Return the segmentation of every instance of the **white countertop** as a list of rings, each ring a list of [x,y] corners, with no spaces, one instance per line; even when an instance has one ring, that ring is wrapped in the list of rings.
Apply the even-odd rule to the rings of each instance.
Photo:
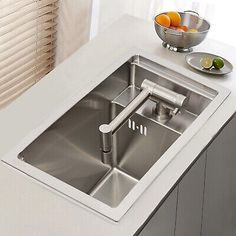
[[[236,71],[223,77],[203,76],[199,79],[212,81],[230,89],[232,93],[223,104],[176,157],[141,196],[121,220],[116,223],[60,195],[26,175],[25,175],[0,161],[0,184],[1,188],[0,199],[0,222],[1,236],[52,236],[105,235],[133,235],[163,198],[177,180],[224,124],[236,112]],[[161,46],[161,42],[156,35],[152,24],[132,17],[126,16],[112,26],[78,51],[38,83],[5,109],[0,111],[0,159],[16,148],[30,133],[32,137],[39,130],[43,130],[71,107],[71,104],[77,101],[103,80],[107,76],[103,73],[107,67],[132,48],[136,48],[164,59],[169,60],[176,65],[176,69],[185,74],[194,72],[186,65],[184,58],[186,55],[169,51]],[[202,44],[194,48],[194,51],[204,51],[218,54],[228,59],[236,68],[236,49],[211,40],[206,39]]]

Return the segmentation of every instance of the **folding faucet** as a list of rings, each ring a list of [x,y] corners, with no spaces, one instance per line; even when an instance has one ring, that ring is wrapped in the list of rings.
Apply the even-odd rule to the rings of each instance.
[[[112,136],[138,109],[148,98],[157,103],[155,110],[156,115],[158,121],[162,122],[171,118],[172,115],[177,113],[179,109],[183,106],[186,101],[186,96],[177,93],[173,91],[159,85],[149,80],[145,79],[141,85],[141,91],[138,96],[129,103],[126,108],[122,111],[108,124],[103,124],[99,126],[101,145],[102,159],[103,163],[108,164],[112,164]]]

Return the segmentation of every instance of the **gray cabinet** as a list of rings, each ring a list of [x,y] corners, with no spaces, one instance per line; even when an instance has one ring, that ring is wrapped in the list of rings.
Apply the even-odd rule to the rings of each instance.
[[[222,131],[209,147],[207,150],[206,181],[203,214],[203,219],[202,236],[236,236],[236,118],[233,118],[225,127]]]
[[[175,188],[169,196],[161,206],[156,212],[147,224],[139,235],[140,236],[174,236],[175,226],[176,209],[177,199],[177,188]]]
[[[205,169],[206,157],[205,159],[205,152],[191,168],[174,190],[169,196],[163,204],[156,212],[144,228],[140,234],[140,236],[200,236],[201,227],[202,211],[203,199],[204,183]]]
[[[206,159],[206,153],[203,153],[197,161],[192,167],[179,184],[178,187],[178,197],[176,221],[176,225],[175,236],[200,236],[201,232],[202,214],[204,186],[205,173]]]
[[[139,235],[144,236],[232,236],[236,236],[236,117],[234,117],[222,130],[215,139],[184,176],[173,191],[157,211],[153,215]]]

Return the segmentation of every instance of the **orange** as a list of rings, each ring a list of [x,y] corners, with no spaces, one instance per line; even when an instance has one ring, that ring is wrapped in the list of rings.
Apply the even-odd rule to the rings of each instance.
[[[198,30],[193,28],[189,29],[188,29],[187,33],[188,32],[194,33],[199,31]]]
[[[186,32],[188,31],[188,27],[184,25],[181,25],[176,28],[179,29],[180,29]]]
[[[163,26],[168,28],[169,26],[170,28],[170,21],[171,23],[169,16],[166,15],[166,14],[162,14],[157,16],[156,17],[155,19],[157,23]]]
[[[171,11],[167,13],[167,17],[168,15],[171,21],[171,26],[179,26],[181,22],[181,17],[179,13],[174,11]]]

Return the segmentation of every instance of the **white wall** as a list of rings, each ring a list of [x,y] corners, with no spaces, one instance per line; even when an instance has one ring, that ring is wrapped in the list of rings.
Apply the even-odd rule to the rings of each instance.
[[[163,0],[94,0],[99,6],[99,13],[98,15],[99,19],[97,19],[98,27],[98,32],[102,31],[116,20],[122,16],[122,15],[127,14],[131,15],[148,20],[152,20],[152,19],[156,12],[159,12],[161,9]]]

